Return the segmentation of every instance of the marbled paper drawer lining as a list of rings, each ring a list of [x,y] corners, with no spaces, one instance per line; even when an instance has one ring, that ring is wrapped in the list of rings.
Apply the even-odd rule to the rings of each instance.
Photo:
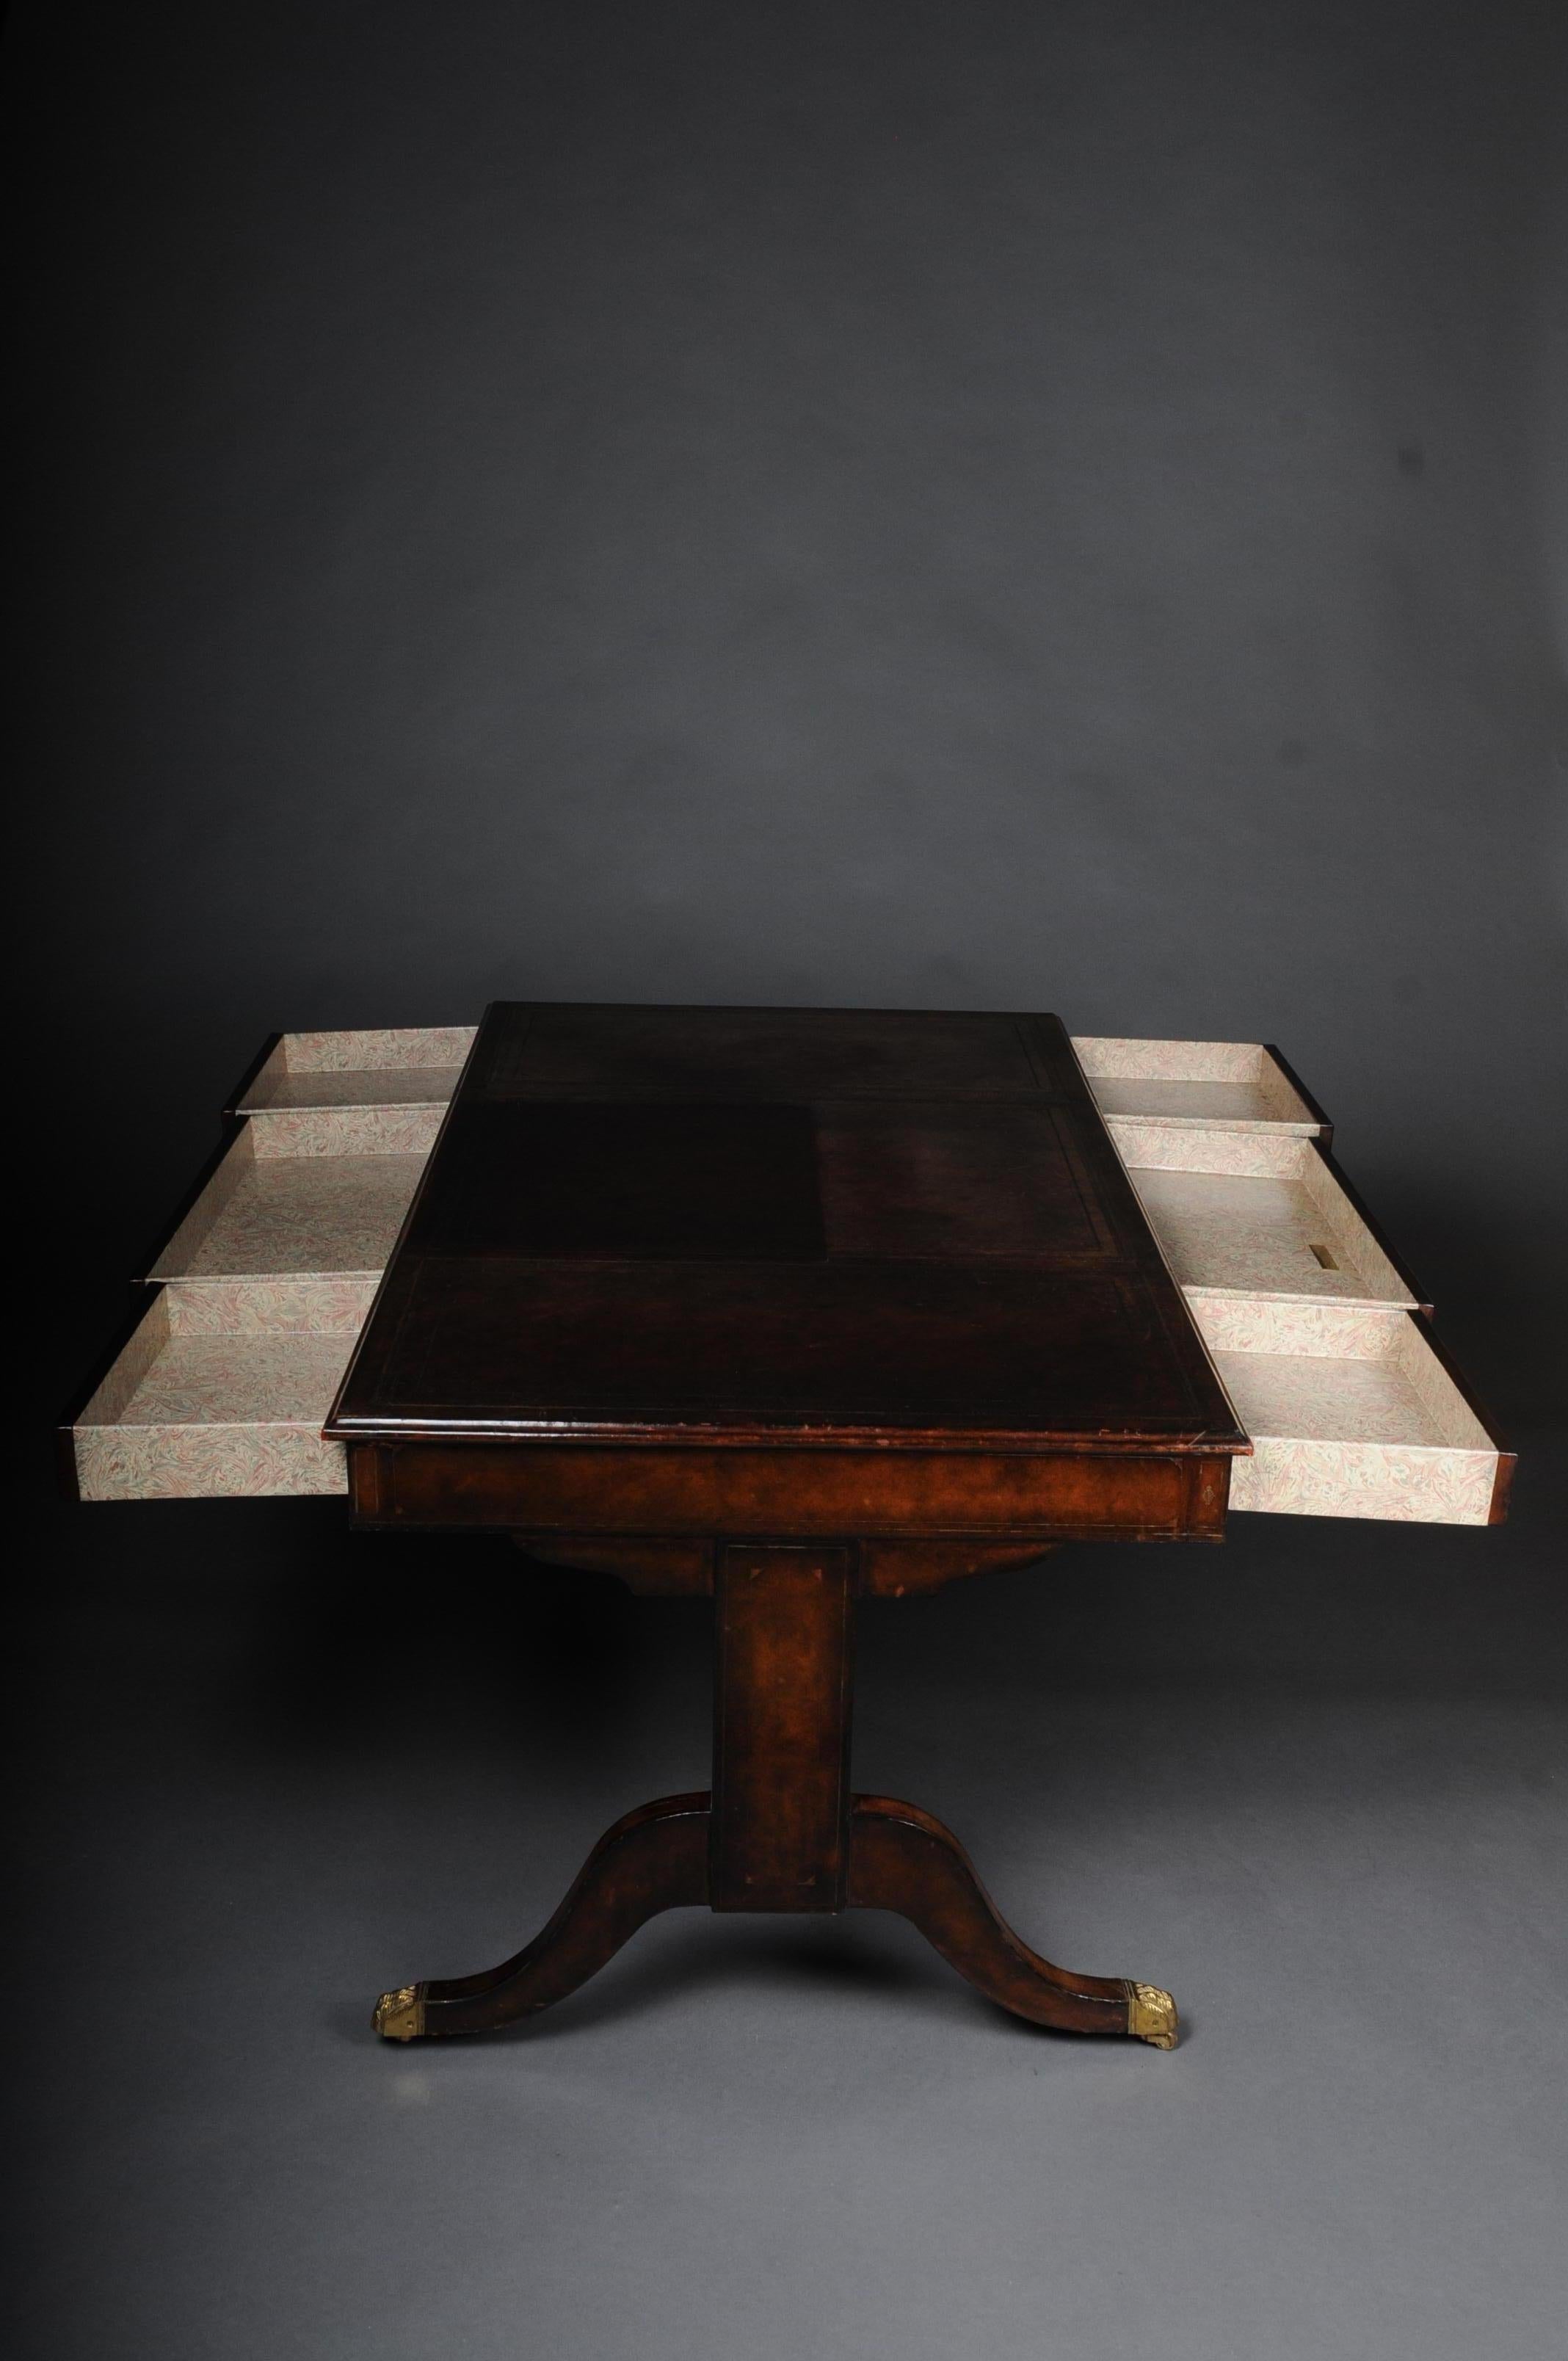
[[[286,1034],[281,1037],[239,1101],[240,1112],[347,1107],[444,1106],[452,1094],[477,1028],[467,1026]]]
[[[281,1279],[241,1284],[176,1281],[158,1290],[137,1327],[72,1430],[78,1485],[84,1500],[343,1493],[347,1484],[343,1447],[322,1441],[321,1429],[369,1304],[375,1281]]]
[[[323,1442],[321,1431],[443,1117],[440,1103],[263,1108],[248,1115],[150,1274],[160,1284],[138,1326],[72,1432],[79,1489],[85,1499],[344,1492],[347,1475],[342,1446]],[[406,1048],[406,1036],[354,1036],[358,1057]]]
[[[1483,1524],[1488,1521],[1499,1460],[1497,1445],[1435,1355],[1418,1314],[1334,1304],[1311,1305],[1192,1295],[1190,1306],[1255,1448],[1252,1458],[1233,1463],[1231,1505],[1236,1510]]]
[[[1107,1126],[1179,1282],[1187,1290],[1393,1307],[1413,1307],[1415,1299],[1315,1146],[1307,1139],[1231,1131],[1170,1128],[1113,1117]]]
[[[299,1275],[377,1276],[385,1268],[441,1119],[440,1108],[283,1110],[249,1116],[198,1200],[154,1265],[151,1278],[255,1279]]]
[[[1321,1135],[1327,1127],[1305,1101],[1270,1050],[1261,1044],[1075,1037],[1073,1044],[1102,1113],[1108,1117],[1135,1117],[1164,1128],[1220,1125],[1228,1129],[1309,1137]]]

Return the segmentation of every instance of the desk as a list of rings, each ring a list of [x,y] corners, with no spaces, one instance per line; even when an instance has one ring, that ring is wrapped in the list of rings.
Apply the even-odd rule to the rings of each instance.
[[[377,2004],[376,2029],[391,2040],[483,2031],[550,2005],[589,1977],[649,1916],[666,1908],[901,1912],[986,1995],[1036,2024],[1174,2046],[1176,2007],[1156,1985],[1065,1971],[1033,1952],[995,1913],[956,1838],[916,1806],[850,1790],[854,1606],[1102,1540],[1220,1543],[1229,1508],[1484,1523],[1501,1517],[1512,1462],[1433,1336],[1426,1307],[1329,1154],[1329,1126],[1279,1058],[1261,1045],[1073,1040],[1046,1015],[495,1005],[477,1030],[277,1038],[236,1091],[224,1146],[151,1271],[156,1292],[66,1428],[66,1466],[83,1499],[344,1489],[361,1528],[506,1532],[539,1558],[615,1574],[641,1593],[713,1597],[716,1675],[712,1790],[647,1803],[607,1832],[547,1927],[517,1956],[475,1976],[396,1986]]]

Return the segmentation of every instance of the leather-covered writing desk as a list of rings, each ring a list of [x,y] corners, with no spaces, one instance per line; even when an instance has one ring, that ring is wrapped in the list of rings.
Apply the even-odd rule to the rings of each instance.
[[[1175,2006],[1156,1986],[1065,1971],[1031,1952],[993,1912],[954,1837],[916,1806],[850,1789],[853,1605],[1102,1539],[1220,1541],[1229,1506],[1480,1522],[1499,1518],[1511,1463],[1435,1344],[1424,1307],[1331,1161],[1324,1120],[1276,1055],[1254,1045],[1079,1041],[1048,1016],[496,1005],[477,1032],[281,1037],[246,1078],[225,1150],[153,1270],[160,1290],[69,1429],[69,1466],[84,1498],[344,1489],[363,1528],[504,1531],[539,1557],[617,1574],[640,1591],[715,1597],[714,1788],[647,1804],[610,1828],[539,1938],[492,1971],[394,1989],[378,2004],[377,2028],[393,2039],[491,2028],[562,1998],[662,1908],[903,1912],[987,1995],[1037,2024],[1173,2043]]]

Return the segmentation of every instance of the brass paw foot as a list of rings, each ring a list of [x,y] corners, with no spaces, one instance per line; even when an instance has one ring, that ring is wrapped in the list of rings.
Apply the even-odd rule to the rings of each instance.
[[[385,1992],[378,2001],[372,2017],[372,2029],[384,2039],[405,2042],[424,2034],[424,1984],[417,1983]]]
[[[1178,2011],[1170,1993],[1139,1982],[1127,1983],[1127,2034],[1168,2052],[1177,2046],[1179,2031]]]

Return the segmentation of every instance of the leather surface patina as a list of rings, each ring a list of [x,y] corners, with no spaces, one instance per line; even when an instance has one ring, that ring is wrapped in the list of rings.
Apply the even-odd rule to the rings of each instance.
[[[1043,1016],[569,1007],[499,1003],[487,1017],[326,1431],[341,1442],[634,1436],[673,1443],[1015,1440],[1085,1452],[1247,1448],[1057,1019]]]

